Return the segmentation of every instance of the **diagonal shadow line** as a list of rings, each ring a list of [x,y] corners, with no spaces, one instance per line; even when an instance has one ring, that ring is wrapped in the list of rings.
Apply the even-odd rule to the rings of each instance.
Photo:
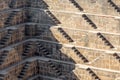
[[[13,19],[19,11],[12,11],[6,19],[6,21],[4,23],[5,27],[7,27],[11,26]]]
[[[46,13],[44,12],[43,14],[46,14],[47,13],[47,15],[46,16],[48,17],[50,21],[52,21],[52,24],[51,25],[57,25],[57,24],[60,24],[60,21],[50,11],[47,11]],[[47,55],[49,51],[49,50],[47,50],[47,48],[44,47],[43,46],[41,47],[40,45],[39,48],[42,48],[39,51],[42,51],[42,53],[44,52],[45,53],[44,55]],[[28,21],[30,21],[30,22],[34,22],[34,21],[32,21],[32,17],[34,17],[33,15],[29,14],[30,12],[27,13],[27,16],[29,14]],[[34,34],[32,36],[37,35],[37,34]],[[51,64],[53,65],[56,66],[56,64]],[[59,70],[55,73],[60,72]],[[64,56],[66,56],[66,58],[68,57],[65,55]],[[55,71],[58,69],[56,68],[56,70],[54,70]],[[63,55],[61,52],[61,55]],[[28,28],[30,28],[29,26]],[[45,32],[44,30],[43,32]],[[53,66],[52,68],[54,68]],[[42,73],[41,71],[40,73]],[[31,31],[28,31],[31,32]],[[39,55],[39,54],[36,54]],[[43,35],[45,35],[43,34]],[[50,27],[49,28],[50,28]],[[29,34],[29,33],[28,33]],[[28,35],[29,36],[29,35]],[[54,36],[53,36],[54,37]],[[39,53],[39,52],[38,53]],[[72,59],[71,59],[72,60]]]
[[[97,29],[97,27],[95,23],[89,18],[88,17],[86,14],[83,14],[82,16],[86,22],[87,22],[95,29]],[[73,3],[76,8],[77,8],[81,11],[83,11],[83,8],[78,4],[80,3],[78,3],[74,0],[68,0],[72,3]]]
[[[50,20],[54,22],[55,23],[52,23],[53,26],[58,24],[59,23],[60,23],[56,17],[49,11],[48,10],[47,14],[48,12],[47,17],[49,17]],[[80,80],[76,78],[78,77],[74,78],[76,79],[71,78],[72,80],[76,80],[77,79],[78,80]],[[30,18],[27,19],[30,20],[31,18],[31,16],[34,17],[33,15],[30,15]],[[53,66],[57,66],[55,63],[54,65],[52,61],[52,64]],[[34,37],[36,35],[34,34],[31,36]],[[67,78],[69,80],[68,78],[70,77],[65,77],[65,80]],[[33,31],[30,31],[31,34]],[[53,38],[55,37],[53,36],[52,36]],[[62,47],[61,45],[60,49]],[[68,57],[65,55],[64,55],[64,56]],[[51,64],[51,63],[49,64],[50,66]],[[71,74],[74,75],[74,73]],[[56,67],[51,67],[54,68]],[[76,7],[78,7],[77,5]],[[27,13],[26,15],[28,15]],[[57,20],[57,24],[56,22]],[[52,27],[51,25],[50,27]],[[59,65],[61,65],[60,63]],[[55,69],[54,71],[56,71]],[[41,71],[40,73],[42,73]],[[75,4],[76,4],[76,3],[75,2]],[[28,11],[28,13],[29,13],[29,12]],[[44,13],[45,15],[45,12]],[[44,35],[44,34],[43,33],[43,35]],[[29,35],[28,34],[28,36],[29,36]],[[58,48],[58,50],[59,50],[59,49]],[[62,55],[63,55],[63,54],[62,53]],[[73,59],[73,61],[74,61],[74,60]],[[74,66],[74,68],[75,68],[75,67]],[[71,69],[71,71],[72,71],[72,70]],[[69,73],[68,72],[68,74],[69,74]]]
[[[75,1],[77,0],[68,0],[77,8],[79,9],[77,10],[83,11],[84,9]]]
[[[112,0],[108,0],[108,2],[116,11],[120,13],[120,7],[117,6]]]
[[[92,27],[95,29],[97,29],[97,27],[95,23],[85,14],[82,15],[82,16],[86,22],[88,22],[91,26]],[[108,0],[108,3],[113,7],[114,7],[115,10],[117,10],[117,12],[120,12],[120,8],[111,0]],[[74,0],[68,0],[75,5],[80,11],[83,11],[83,8],[80,7],[78,3]],[[107,43],[107,45],[111,46],[110,47],[110,48],[114,48],[114,47],[109,41],[105,39]]]

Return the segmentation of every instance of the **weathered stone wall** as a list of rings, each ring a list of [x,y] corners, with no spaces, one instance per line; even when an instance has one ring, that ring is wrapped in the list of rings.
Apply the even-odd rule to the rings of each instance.
[[[112,2],[107,0],[71,0],[73,1],[67,0],[10,0],[1,0],[0,7],[0,65],[0,77],[3,80],[17,80],[21,78],[22,80],[33,79],[31,80],[38,79],[42,76],[42,80],[119,80],[120,74],[120,57],[119,53],[120,47],[119,48],[120,42],[120,33],[119,35],[120,30],[119,26],[120,22],[120,13],[118,9],[120,6],[120,0],[112,0]]]

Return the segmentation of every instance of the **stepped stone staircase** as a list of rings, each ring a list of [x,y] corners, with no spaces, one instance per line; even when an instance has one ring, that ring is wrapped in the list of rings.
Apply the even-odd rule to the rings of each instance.
[[[55,70],[55,73],[58,75],[56,76],[61,76],[62,74],[58,67],[51,61],[49,59],[48,63],[53,70]]]
[[[61,23],[50,11],[46,11],[47,15],[48,14],[55,24],[60,24]]]
[[[83,8],[74,0],[68,0],[77,8],[79,9],[77,10],[83,11]]]
[[[5,27],[11,26],[13,19],[18,12],[19,11],[12,11],[14,12],[10,13],[8,17],[4,23],[5,25]]]
[[[104,40],[105,45],[109,46],[110,48],[114,48],[114,46],[104,37],[101,33],[97,33],[97,36],[102,39],[103,42]]]
[[[15,30],[9,29],[8,32],[8,34],[0,40],[0,47],[2,48],[9,44],[9,40],[11,37],[14,31]]]
[[[94,77],[95,80],[101,80],[89,67],[87,70],[92,77]]]
[[[84,14],[81,16],[85,19],[83,20],[87,20],[85,21],[88,22],[91,26],[92,27],[95,29],[97,29],[97,27],[94,22],[90,19],[88,18],[86,14]]]
[[[20,73],[18,77],[19,80],[23,80],[24,76],[26,73],[30,65],[30,62],[26,62],[26,63]]]
[[[30,49],[31,51],[32,43],[28,43],[25,47],[24,53],[22,54],[24,58],[28,57],[29,55]]]
[[[79,51],[80,50],[78,50],[74,47],[72,47],[72,49],[75,53],[75,54],[79,56],[83,61],[83,62],[87,63],[85,62],[89,62],[86,57],[83,56]]]
[[[43,53],[42,54],[47,57],[51,56],[50,55],[49,51],[41,44],[36,45],[38,46],[39,50],[39,52],[42,51]]]
[[[4,52],[4,54],[1,54],[0,57],[0,65],[2,65],[4,61],[7,56],[7,52]]]
[[[119,14],[120,12],[120,7],[117,6],[112,0],[108,0],[108,2]]]
[[[120,63],[120,56],[116,53],[114,53],[113,55]]]
[[[58,31],[70,42],[74,42],[72,38],[61,28],[58,28]]]
[[[6,20],[2,23],[4,24],[4,29],[8,29],[8,34],[3,37],[0,41],[0,51],[9,50],[13,50],[10,48],[15,48],[16,50],[10,55],[16,59],[16,62],[10,63],[11,59],[10,57],[10,61],[5,58],[9,59],[9,57],[7,57],[7,52],[0,54],[0,80],[27,80],[28,77],[34,76],[38,74],[42,74],[42,78],[44,76],[50,76],[46,78],[52,77],[56,77],[52,80],[59,80],[59,78],[63,76],[64,78],[61,80],[82,80],[80,79],[87,80],[104,80],[107,78],[101,77],[104,75],[99,74],[100,71],[104,73],[106,70],[106,73],[110,73],[110,76],[115,76],[115,78],[120,75],[120,71],[119,64],[116,64],[115,62],[120,63],[120,61],[119,48],[115,50],[116,44],[109,39],[108,36],[104,35],[104,33],[111,35],[111,34],[113,32],[103,32],[97,28],[102,27],[104,28],[101,28],[106,30],[103,25],[98,27],[98,25],[108,24],[104,19],[104,18],[108,18],[115,19],[119,22],[119,16],[107,15],[106,16],[107,11],[104,12],[104,14],[105,15],[101,14],[103,11],[101,6],[101,13],[95,14],[89,13],[88,7],[84,7],[87,5],[88,6],[87,2],[83,2],[86,0],[68,0],[64,2],[66,0],[25,0],[26,6],[24,6],[21,10],[21,14],[20,12],[21,19],[18,19],[18,14],[19,10],[12,10],[18,7],[21,2],[17,2],[17,0],[10,0],[8,6],[10,9],[10,13],[7,18],[5,16],[4,20]],[[23,33],[21,29],[18,33],[21,31],[25,37],[25,40],[21,40],[15,41],[17,37],[15,36],[21,36],[23,35],[18,35],[16,31],[11,28],[13,27],[21,27],[25,26]],[[114,8],[119,14],[120,10],[119,6],[115,4],[113,0],[106,0],[106,4],[108,4]],[[103,4],[102,1],[100,4],[99,0],[89,0],[90,5],[102,6]],[[21,21],[25,16],[25,23],[17,24],[16,23]],[[76,71],[76,78],[71,77],[75,74],[73,71],[78,68]],[[86,22],[90,25],[93,29],[90,31]],[[119,30],[118,31],[118,33],[113,33],[112,35],[115,36],[119,36]],[[12,54],[15,54],[17,52],[20,54],[16,55],[12,56]],[[105,62],[106,64],[108,62],[110,63],[107,65],[103,66]],[[40,80],[39,76],[38,78],[32,80]],[[38,50],[38,53],[34,52],[34,50]],[[3,79],[6,75],[8,79]],[[104,42],[105,46],[100,44]],[[1,65],[5,62],[7,62],[3,66]],[[92,51],[96,52],[92,55]],[[9,66],[5,66],[6,64],[10,64]],[[34,41],[33,42],[27,43],[29,41]],[[19,55],[20,60],[17,59]],[[114,66],[110,64],[113,62]],[[65,74],[69,74],[66,77]],[[103,18],[101,19],[99,21],[99,18]],[[112,25],[112,29],[114,25],[115,24]],[[96,31],[91,31],[94,29]],[[25,35],[25,32],[29,32],[27,33]],[[107,47],[108,45],[107,50],[106,49],[106,45]],[[36,28],[36,26],[38,27],[40,28]],[[118,27],[116,29],[120,29]],[[38,44],[35,42],[39,42]],[[110,47],[109,51],[108,47]],[[35,56],[32,54],[36,54]],[[34,64],[30,63],[34,62]],[[5,75],[1,74],[5,73]],[[17,75],[19,76],[15,76],[15,74]],[[115,40],[116,41],[120,39]],[[81,3],[78,2],[80,1]],[[47,5],[50,4],[52,5]],[[90,15],[91,17],[88,16]],[[45,16],[45,21],[44,19]],[[71,21],[74,20],[76,21]],[[101,23],[98,22],[100,21]],[[79,23],[81,24],[76,24]],[[56,37],[57,39],[54,38]],[[6,68],[1,68],[4,67]],[[73,67],[72,69],[70,68]]]

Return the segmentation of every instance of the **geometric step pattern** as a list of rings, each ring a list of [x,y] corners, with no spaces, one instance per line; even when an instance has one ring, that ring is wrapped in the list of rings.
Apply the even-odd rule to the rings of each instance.
[[[84,63],[89,62],[86,57],[83,56],[79,51],[80,50],[78,50],[74,47],[72,47],[72,49],[76,54],[77,55],[82,59]]]
[[[27,57],[31,54],[29,54],[32,48],[30,47],[32,47],[32,43],[27,43],[29,44],[25,45],[25,49],[22,55],[25,59]]]
[[[79,9],[77,10],[83,11],[83,8],[74,0],[68,0],[77,8]]]
[[[48,14],[55,24],[61,24],[61,23],[50,11],[46,11],[47,15]]]
[[[110,48],[114,48],[114,46],[104,37],[101,33],[97,33],[97,36],[102,39],[102,40],[105,44],[106,45],[110,47]]]
[[[95,80],[102,80],[89,68],[85,69],[88,71],[91,76],[95,78]]]
[[[39,49],[39,52],[42,51],[44,56],[46,56],[46,57],[50,54],[48,50],[41,44],[40,43],[37,45]]]
[[[97,27],[95,23],[90,19],[86,16],[88,15],[83,14],[82,16],[86,22],[88,22],[91,26],[92,27],[95,29],[97,29]]]
[[[55,74],[56,72],[57,76],[61,76],[62,74],[58,67],[54,65],[56,64],[52,63],[51,59],[50,61],[49,59],[48,63],[53,70],[55,70]]]
[[[5,22],[4,21],[5,27],[6,27],[10,26],[14,17],[17,13],[19,11],[15,11],[11,12]]]
[[[0,48],[2,48],[9,44],[8,42],[12,35],[14,31],[15,30],[9,29],[8,32],[8,34],[0,40]]]
[[[114,53],[113,56],[118,60],[119,60],[120,63],[120,56],[116,53]]]
[[[58,28],[58,31],[70,42],[74,42],[72,38],[61,28]]]
[[[108,3],[119,13],[120,13],[120,9],[112,0],[108,0]]]
[[[23,79],[25,74],[27,71],[29,67],[31,62],[26,62],[26,63],[20,73],[18,77],[19,80],[22,80]]]
[[[7,52],[4,51],[4,53],[0,55],[0,64],[1,66],[7,56]]]

